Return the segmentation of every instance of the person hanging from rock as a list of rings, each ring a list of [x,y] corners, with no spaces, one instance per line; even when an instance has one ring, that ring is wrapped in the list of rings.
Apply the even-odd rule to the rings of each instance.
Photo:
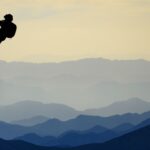
[[[17,26],[12,22],[13,20],[13,16],[11,14],[7,14],[4,16],[4,20],[1,20],[0,23],[0,43],[3,41],[7,38],[13,38],[15,35],[17,28]]]

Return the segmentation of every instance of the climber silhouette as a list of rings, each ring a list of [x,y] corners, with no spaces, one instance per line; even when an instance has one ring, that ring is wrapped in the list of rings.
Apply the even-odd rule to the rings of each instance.
[[[0,23],[0,43],[6,39],[7,38],[13,38],[16,32],[17,27],[13,22],[12,24],[13,18],[14,17],[10,14],[6,14],[4,17],[5,20],[1,20]]]

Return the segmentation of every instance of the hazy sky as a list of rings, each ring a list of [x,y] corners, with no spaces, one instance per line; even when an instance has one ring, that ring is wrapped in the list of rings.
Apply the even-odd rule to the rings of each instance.
[[[150,0],[0,0],[0,16],[2,20],[4,14],[9,13],[14,14],[15,22],[18,26],[17,36],[14,39],[5,41],[0,46],[0,59],[10,61],[31,61],[38,62],[59,61],[83,58],[88,57],[103,57],[113,59],[134,59],[139,58],[150,59]]]

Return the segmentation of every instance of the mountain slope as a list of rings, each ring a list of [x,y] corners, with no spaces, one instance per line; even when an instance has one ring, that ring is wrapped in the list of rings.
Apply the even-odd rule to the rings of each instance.
[[[138,130],[132,132],[122,136],[114,139],[105,143],[101,144],[93,144],[79,147],[75,148],[72,148],[72,150],[144,150],[142,149],[147,150],[149,150],[150,148],[150,141],[149,143],[150,135],[150,126],[149,126],[142,128]]]
[[[48,120],[49,120],[49,118],[42,116],[37,116],[33,117],[26,119],[14,121],[11,122],[11,124],[15,124],[25,126],[31,126],[42,123]]]
[[[142,100],[138,98],[131,98],[131,99],[124,101],[116,102],[108,106],[102,108],[96,109],[90,109],[85,111],[84,113],[86,114],[93,115],[97,115],[108,116],[116,114],[123,114],[128,112],[133,113],[138,113],[136,112],[142,113],[148,111],[150,111],[150,103]]]
[[[123,124],[122,124],[116,127],[111,129],[112,130],[116,133],[125,133],[129,130],[133,130],[131,129],[135,128],[135,126],[129,123],[125,123]]]
[[[11,105],[1,106],[0,107],[0,120],[7,121],[7,122],[11,122],[15,120],[21,120],[27,118],[29,118],[37,116],[44,116],[48,118],[58,118],[64,120],[74,117],[75,117],[78,115],[78,111],[68,106],[61,104],[55,104],[53,103],[49,104],[45,104],[40,102],[30,101],[23,101]]]
[[[37,145],[44,146],[54,146],[58,145],[59,147],[59,144],[56,137],[49,136],[43,137],[40,136],[36,134],[32,133],[29,134],[27,134],[16,138],[13,140],[19,140],[23,141]]]
[[[15,138],[16,139],[21,140],[34,144],[42,146],[62,146],[60,147],[69,146],[76,146],[93,143],[101,143],[105,141],[107,141],[119,135],[116,133],[103,127],[99,126],[95,126],[95,127],[88,130],[82,131],[68,131],[64,133],[56,138],[57,137],[48,136],[42,137],[38,135],[34,134],[28,134]]]

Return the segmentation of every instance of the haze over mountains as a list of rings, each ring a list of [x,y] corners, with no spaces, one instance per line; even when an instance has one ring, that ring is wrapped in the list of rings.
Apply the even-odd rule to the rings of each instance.
[[[41,123],[51,118],[56,118],[62,120],[66,120],[77,117],[81,114],[99,116],[108,116],[129,113],[142,113],[146,112],[150,110],[150,103],[142,100],[138,98],[133,98],[128,100],[117,102],[114,103],[105,107],[93,109],[89,109],[81,111],[75,109],[66,105],[60,104],[56,104],[52,103],[48,104],[34,101],[23,101],[15,103],[10,105],[0,106],[0,119],[1,121],[12,122],[12,123],[21,125],[30,126],[40,123]]]
[[[0,67],[1,71],[0,76],[0,98],[1,102],[0,109],[0,138],[9,140],[14,139],[13,141],[0,140],[0,149],[9,150],[30,150],[47,150],[45,149],[53,150],[60,149],[60,147],[77,150],[81,150],[112,149],[143,150],[143,146],[150,147],[148,140],[150,135],[149,133],[150,117],[150,62],[142,60],[131,60],[121,61],[115,60],[113,61],[99,58],[97,59],[86,59],[75,61],[56,63],[50,63],[40,64],[16,62],[8,63],[0,61]],[[59,148],[53,147],[39,147],[42,146],[56,146]],[[15,141],[17,139],[23,141]],[[40,145],[38,146],[32,144],[34,144]],[[145,150],[150,150],[146,148]]]
[[[77,61],[64,62],[60,63],[52,63],[38,64],[17,62],[7,63],[3,61],[0,62],[0,67],[1,71],[0,76],[0,87],[1,95],[0,93],[1,104],[12,103],[17,101],[28,100],[32,100],[36,101],[61,103],[81,109],[90,108],[101,107],[109,104],[119,100],[123,100],[128,99],[134,97],[138,97],[144,100],[150,100],[150,93],[148,89],[150,89],[150,62],[142,60],[131,60],[121,61],[115,60],[113,61],[105,59],[97,58],[99,59],[85,59]]]
[[[86,114],[91,115],[95,115],[108,116],[118,114],[123,114],[128,112],[133,113],[142,113],[150,110],[150,103],[142,100],[138,98],[132,98],[125,101],[122,101],[116,102],[112,104],[105,107],[94,109],[88,109],[83,112]]]
[[[51,118],[56,118],[65,120],[66,119],[72,118],[80,114],[79,113],[79,112],[72,108],[62,104],[55,104],[53,103],[49,104],[45,104],[40,102],[28,101],[24,101],[16,103],[15,103],[11,105],[1,106],[0,107],[0,120],[6,121],[9,122],[15,121],[18,122],[26,122],[28,118],[29,119],[28,122],[30,121],[29,125],[35,118],[36,116],[37,120],[38,124],[41,120],[41,117],[39,118],[37,118],[38,116],[42,116],[50,119]],[[25,119],[26,121],[23,121]],[[45,118],[44,120],[46,120]]]

